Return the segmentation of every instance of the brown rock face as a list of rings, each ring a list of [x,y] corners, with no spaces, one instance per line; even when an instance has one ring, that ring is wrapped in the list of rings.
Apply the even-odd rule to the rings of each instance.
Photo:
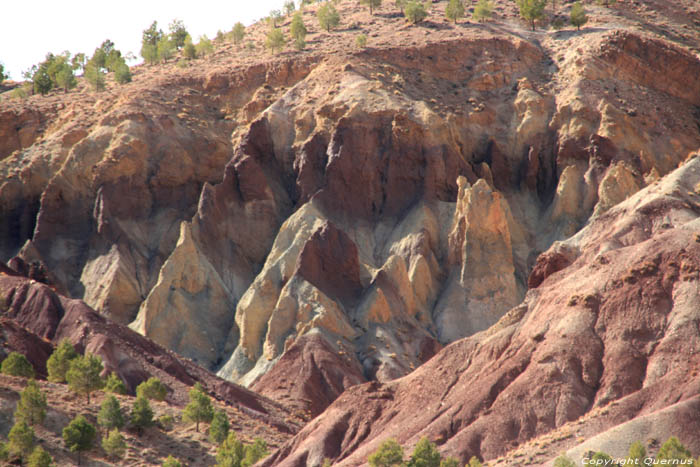
[[[357,248],[352,240],[332,223],[326,223],[316,231],[306,243],[298,258],[297,269],[295,273],[301,276],[328,296],[339,300],[343,303],[349,304],[356,300],[363,288],[361,282]]]
[[[455,455],[463,462],[475,455],[488,460],[500,456],[519,444],[595,412],[597,428],[589,436],[697,395],[699,358],[688,350],[700,346],[700,333],[693,323],[699,318],[700,244],[695,239],[700,212],[700,158],[694,158],[665,178],[598,217],[573,238],[543,255],[540,265],[561,257],[561,251],[580,251],[568,267],[546,278],[537,289],[530,290],[523,304],[511,310],[497,324],[486,331],[450,345],[423,366],[404,378],[385,384],[371,383],[349,389],[264,464],[269,465],[314,465],[328,457],[337,465],[361,465],[383,440],[393,437],[409,447],[425,436],[437,442],[443,455]],[[664,435],[682,434],[683,428],[667,420]],[[558,453],[539,452],[539,463]],[[672,411],[680,422],[688,411]],[[572,436],[568,447],[577,442]]]
[[[50,343],[36,335],[28,331],[11,319],[0,317],[0,360],[4,360],[10,352],[18,352],[25,356],[35,369],[37,377],[44,379],[47,375],[46,362],[53,351],[53,347]]]

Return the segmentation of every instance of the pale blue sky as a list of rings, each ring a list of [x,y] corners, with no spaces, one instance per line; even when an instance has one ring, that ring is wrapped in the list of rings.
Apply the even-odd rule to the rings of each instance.
[[[108,2],[92,0],[40,0],[29,2],[0,0],[0,60],[13,79],[20,80],[22,71],[41,61],[48,52],[59,53],[68,49],[71,53],[83,52],[89,55],[107,38],[111,39],[122,53],[132,52],[139,56],[141,33],[156,19],[160,27],[167,31],[168,24],[174,19],[181,19],[194,39],[205,33],[212,39],[218,30],[229,31],[236,22],[240,21],[247,25],[268,14],[270,10],[282,7],[284,0],[257,0],[253,1],[237,0],[220,1],[210,0],[115,0]]]

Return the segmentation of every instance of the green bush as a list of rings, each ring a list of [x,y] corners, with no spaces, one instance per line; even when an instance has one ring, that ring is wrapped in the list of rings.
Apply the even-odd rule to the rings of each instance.
[[[163,415],[157,419],[157,425],[164,431],[169,431],[173,429],[174,428],[175,420],[173,416],[168,414],[164,415]]]
[[[472,456],[470,459],[469,464],[468,462],[467,467],[482,467],[482,463],[481,462],[476,456]]]
[[[19,401],[14,415],[15,421],[19,421],[24,422],[31,426],[40,424],[45,420],[47,405],[45,396],[40,390],[36,382],[32,378],[21,393]]]
[[[1,83],[9,78],[8,74],[6,74],[4,70],[4,66],[1,62],[0,65],[0,83]]]
[[[307,30],[304,24],[302,16],[300,12],[295,13],[291,22],[290,29],[290,33],[292,38],[299,42],[304,42],[305,38],[307,34]]]
[[[239,440],[234,432],[230,432],[227,437],[220,445],[216,455],[217,466],[226,467],[236,467],[251,466],[268,455],[267,445],[264,440],[257,438],[251,445],[245,445]]]
[[[641,442],[637,441],[630,446],[628,453],[628,461],[627,465],[643,465],[646,458],[647,453],[644,446]]]
[[[115,81],[120,84],[124,84],[128,83],[132,81],[132,75],[129,66],[124,63],[118,67],[115,71]]]
[[[440,462],[440,467],[459,467],[459,462],[456,458],[452,457],[448,457]]]
[[[361,48],[363,48],[366,46],[367,42],[367,36],[364,34],[359,34],[356,38],[356,45]]]
[[[118,375],[113,372],[111,372],[106,379],[104,385],[104,390],[111,393],[116,394],[124,395],[127,393],[127,389],[124,383]]]
[[[465,11],[464,5],[461,0],[449,0],[448,4],[446,7],[445,14],[448,19],[454,21],[455,25],[460,18],[464,17]]]
[[[692,454],[680,441],[676,436],[672,436],[662,445],[657,455],[656,459],[659,460],[675,461],[680,460],[692,460]]]
[[[164,35],[162,30],[158,29],[157,23],[155,20],[149,27],[149,28],[143,31],[142,38],[142,43],[141,54],[147,64],[155,64],[158,60],[159,55],[158,52],[158,45]]]
[[[0,366],[0,372],[7,375],[29,378],[33,378],[35,374],[34,369],[25,356],[16,352],[11,352],[5,359]]]
[[[410,0],[406,5],[404,11],[404,15],[408,22],[412,24],[416,24],[424,20],[427,16],[427,12],[423,4],[415,0]]]
[[[84,76],[89,85],[91,86],[94,91],[101,91],[105,89],[105,82],[106,84],[104,73],[96,66],[89,63],[87,64],[85,69]]]
[[[96,430],[82,415],[78,415],[63,429],[62,433],[64,442],[67,448],[72,452],[78,452],[78,463],[80,466],[80,460],[81,452],[91,449],[96,435]]]
[[[85,394],[87,399],[87,403],[90,404],[90,394],[93,392],[102,388],[104,383],[100,376],[103,369],[103,365],[100,357],[88,353],[88,354],[71,360],[69,368],[66,374],[66,379],[70,388],[75,392],[79,394]]]
[[[62,383],[66,381],[66,373],[69,369],[70,361],[78,357],[78,355],[73,346],[67,339],[62,339],[47,361],[48,380],[54,382]]]
[[[547,0],[515,0],[518,7],[521,18],[529,22],[533,31],[535,30],[535,25],[536,21],[542,19],[544,16],[544,10]]]
[[[212,419],[214,414],[210,399],[203,391],[203,389],[199,383],[197,383],[194,388],[189,391],[189,399],[190,401],[184,410],[183,416],[185,420],[196,423],[196,430],[198,433],[199,423],[202,422],[210,422]]]
[[[554,467],[576,467],[577,464],[571,459],[565,455],[560,455],[562,456],[557,457],[554,462]]]
[[[127,448],[127,446],[123,436],[119,432],[118,428],[114,428],[109,432],[108,436],[103,439],[102,443],[102,447],[109,457],[119,459],[123,458]]]
[[[185,38],[189,35],[182,21],[176,19],[171,22],[169,26],[170,38],[174,45],[177,49],[181,49],[185,44]]]
[[[159,379],[155,377],[151,377],[146,381],[139,384],[136,389],[136,395],[145,397],[151,400],[161,401],[165,400],[167,393],[167,388]]]
[[[320,27],[328,32],[329,32],[339,24],[340,18],[339,14],[335,7],[330,3],[324,3],[317,11],[317,17]]]
[[[472,15],[473,21],[481,22],[491,18],[493,10],[493,5],[490,0],[479,0],[473,11]]]
[[[401,465],[403,462],[404,453],[402,447],[394,439],[390,439],[383,442],[375,452],[371,454],[368,458],[369,465],[373,467],[391,467],[397,465]]]
[[[50,467],[53,461],[52,457],[41,447],[37,446],[32,452],[28,459],[27,467]]]

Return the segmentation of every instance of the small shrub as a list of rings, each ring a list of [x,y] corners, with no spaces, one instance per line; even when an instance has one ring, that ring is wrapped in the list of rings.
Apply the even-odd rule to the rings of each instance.
[[[356,38],[356,45],[361,48],[363,48],[366,46],[367,42],[367,36],[364,34],[359,34]]]
[[[472,456],[472,457],[467,465],[467,467],[482,467],[482,463],[481,462],[476,456]]]
[[[168,414],[164,415],[163,415],[157,419],[157,423],[158,427],[164,431],[170,431],[174,428],[175,420],[173,416]]]
[[[656,458],[658,460],[676,461],[683,460],[691,460],[693,459],[690,451],[681,443],[677,437],[671,436],[661,447]]]
[[[576,467],[577,464],[571,459],[565,455],[560,455],[562,456],[557,457],[554,462],[554,467]]]
[[[166,36],[164,36],[157,42],[157,51],[158,59],[164,63],[168,60],[174,55],[176,48],[175,44]]]
[[[440,467],[440,454],[437,449],[437,446],[424,437],[419,440],[415,447],[408,464],[409,466],[432,467]]]
[[[85,69],[84,76],[89,85],[93,88],[94,91],[101,91],[105,89],[105,78],[104,74],[98,67],[91,64],[87,64]]]
[[[190,36],[188,34],[188,36],[185,41],[185,44],[183,50],[183,55],[185,58],[189,60],[196,59],[197,57],[196,47],[194,45]]]
[[[0,366],[0,372],[8,375],[29,378],[33,378],[35,374],[34,369],[31,364],[24,355],[16,352],[11,352],[5,359]]]
[[[415,0],[410,0],[406,5],[404,11],[404,15],[407,21],[412,24],[416,24],[424,20],[427,16],[427,12],[423,4]]]
[[[102,443],[102,447],[109,457],[119,459],[123,458],[127,448],[127,446],[123,436],[122,436],[116,427],[109,432],[108,436],[103,439]]]
[[[128,83],[132,81],[132,75],[129,66],[124,63],[116,67],[115,74],[115,81],[120,84],[124,84]]]
[[[139,433],[142,433],[143,429],[149,427],[153,424],[153,412],[150,406],[148,399],[142,396],[138,396],[133,405],[130,420],[131,425],[137,429]]]
[[[644,446],[641,442],[637,441],[630,446],[628,453],[628,461],[627,465],[643,465],[646,458],[647,453]]]
[[[62,339],[47,361],[48,381],[62,383],[66,382],[66,374],[69,368],[70,361],[78,357],[78,354],[71,343],[66,339]]]
[[[295,13],[291,22],[290,29],[290,33],[291,37],[297,41],[303,42],[307,34],[307,30],[304,24],[302,16],[300,12]]]
[[[26,423],[22,421],[19,421],[12,427],[8,435],[8,449],[11,456],[19,456],[21,460],[27,456],[31,451],[34,444],[34,430]]]
[[[459,467],[459,460],[453,457],[449,457],[440,461],[439,467]]]

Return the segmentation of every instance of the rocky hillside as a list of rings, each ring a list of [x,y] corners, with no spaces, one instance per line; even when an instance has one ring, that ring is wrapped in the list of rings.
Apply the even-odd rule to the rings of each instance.
[[[293,407],[319,414],[351,385],[374,381],[350,390],[268,462],[314,465],[327,458],[358,465],[386,435],[408,444],[427,434],[448,454],[491,458],[614,401],[633,400],[601,426],[608,427],[691,396],[693,358],[679,360],[678,353],[693,348],[694,334],[684,342],[667,328],[676,316],[690,315],[698,259],[690,226],[695,210],[694,161],[660,182],[700,146],[700,8],[692,0],[620,2],[609,8],[586,4],[590,20],[582,30],[529,29],[518,21],[513,2],[497,1],[493,21],[448,23],[444,16],[445,2],[435,2],[425,22],[410,27],[389,1],[372,16],[350,0],[340,0],[341,26],[334,32],[319,31],[313,5],[305,10],[308,49],[264,56],[259,52],[267,26],[256,23],[246,36],[258,49],[220,44],[213,55],[190,63],[135,67],[133,83],[95,94],[80,86],[77,92],[0,103],[0,259],[74,300],[81,300],[100,314],[221,375]],[[368,35],[367,47],[354,45],[359,33]],[[571,4],[563,4],[558,14],[567,15]]]

